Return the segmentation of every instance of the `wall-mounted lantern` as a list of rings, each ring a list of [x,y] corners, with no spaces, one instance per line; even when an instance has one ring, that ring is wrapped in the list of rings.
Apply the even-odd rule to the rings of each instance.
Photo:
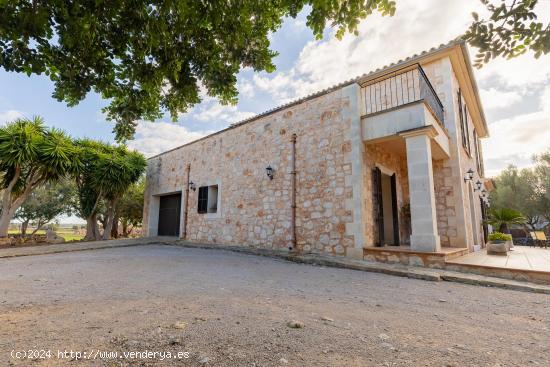
[[[270,180],[272,180],[274,177],[274,170],[269,164],[266,168],[266,173]]]
[[[189,187],[192,191],[196,191],[196,187],[195,183],[191,181],[190,183],[189,181]]]
[[[473,180],[474,175],[474,171],[470,168],[466,173],[466,174],[464,178],[464,180],[465,182]]]
[[[481,181],[478,180],[475,184],[477,186],[474,189],[474,191],[478,191],[481,190],[482,186],[483,185]]]

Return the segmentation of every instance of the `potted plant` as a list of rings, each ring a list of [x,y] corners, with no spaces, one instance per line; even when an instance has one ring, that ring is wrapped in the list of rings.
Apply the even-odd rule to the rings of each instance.
[[[487,223],[491,225],[493,228],[497,228],[499,233],[506,234],[510,235],[510,226],[514,224],[519,224],[521,225],[525,223],[526,219],[519,211],[513,209],[507,208],[503,208],[499,209],[491,209]],[[509,244],[509,249],[514,246],[511,240]]]
[[[499,232],[494,232],[488,235],[489,241],[487,245],[487,254],[496,255],[506,255],[511,246],[512,242],[512,235]]]
[[[526,218],[522,214],[522,213],[516,210],[508,208],[504,208],[500,209],[490,209],[488,224],[492,225],[495,229],[496,227],[500,233],[510,234],[510,226],[513,224],[523,224],[526,222]]]

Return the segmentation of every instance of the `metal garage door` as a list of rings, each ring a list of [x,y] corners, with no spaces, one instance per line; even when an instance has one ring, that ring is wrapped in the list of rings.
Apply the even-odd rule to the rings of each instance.
[[[158,236],[179,236],[180,222],[181,200],[181,194],[177,194],[173,195],[164,196],[160,197],[159,215],[158,232]]]

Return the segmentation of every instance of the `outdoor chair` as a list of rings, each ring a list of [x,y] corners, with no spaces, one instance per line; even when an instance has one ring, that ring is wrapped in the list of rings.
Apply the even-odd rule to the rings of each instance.
[[[549,242],[544,232],[542,231],[533,231],[535,232],[530,232],[530,235],[532,239],[535,246],[538,246],[547,248],[549,244]]]

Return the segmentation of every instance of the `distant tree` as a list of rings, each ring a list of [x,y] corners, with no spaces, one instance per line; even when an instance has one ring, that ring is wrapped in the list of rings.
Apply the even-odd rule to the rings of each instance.
[[[538,209],[541,214],[545,219],[547,226],[550,226],[550,148],[549,150],[541,154],[534,157],[535,165],[534,171],[538,179],[539,185],[539,198]]]
[[[10,71],[32,74],[46,74],[55,83],[54,98],[71,106],[78,104],[92,90],[110,102],[104,110],[108,119],[116,122],[114,130],[118,142],[133,138],[137,121],[141,119],[154,120],[169,112],[173,119],[193,105],[200,102],[199,86],[203,85],[209,96],[217,97],[222,104],[235,104],[237,100],[236,74],[244,67],[270,72],[276,69],[272,59],[278,54],[270,49],[270,34],[280,28],[285,17],[296,17],[304,8],[309,11],[306,23],[317,39],[321,39],[327,25],[336,28],[336,37],[340,38],[347,32],[356,32],[361,20],[376,12],[392,16],[396,10],[396,0],[360,0],[338,1],[301,0],[195,1],[100,1],[12,0],[0,2],[0,66]],[[493,6],[494,1],[482,0],[491,14],[488,19],[482,19],[475,13],[472,25],[464,37],[479,50],[478,66],[497,56],[514,57],[530,49],[538,56],[550,50],[548,25],[535,22],[537,0],[507,0]]]
[[[117,203],[131,185],[139,180],[145,169],[146,165],[145,157],[136,151],[130,151],[124,146],[116,146],[87,139],[76,141],[81,149],[81,160],[84,166],[75,177],[78,193],[78,201],[76,206],[80,214],[87,222],[87,230],[85,238],[88,240],[107,239],[111,238],[111,231],[114,221]],[[102,236],[97,225],[98,216],[102,216],[103,230]]]
[[[71,173],[77,172],[80,167],[80,162],[77,149],[70,138],[65,135],[62,131],[54,129],[45,129],[42,118],[36,117],[32,119],[18,119],[0,128],[0,184],[2,188],[2,196],[0,220],[0,237],[6,237],[9,225],[16,212],[34,190],[41,185],[48,182],[54,182]]]
[[[532,169],[526,168],[520,170],[514,166],[509,166],[495,179],[496,189],[491,194],[491,204],[493,208],[500,209],[505,209],[509,208],[519,212],[525,217],[525,224],[529,226],[531,230],[535,230],[542,218],[540,208],[541,205],[540,200],[538,177]]]
[[[132,185],[124,195],[118,204],[117,213],[122,229],[122,236],[127,237],[131,234],[134,228],[142,225],[143,215],[145,181],[142,177],[140,181]]]
[[[32,224],[35,228],[31,234],[32,236],[39,230],[62,214],[71,214],[71,205],[72,197],[75,193],[75,188],[73,183],[67,180],[61,180],[58,182],[52,183],[48,183],[35,189],[17,211],[14,218],[21,220],[21,235],[25,236],[29,224]]]

